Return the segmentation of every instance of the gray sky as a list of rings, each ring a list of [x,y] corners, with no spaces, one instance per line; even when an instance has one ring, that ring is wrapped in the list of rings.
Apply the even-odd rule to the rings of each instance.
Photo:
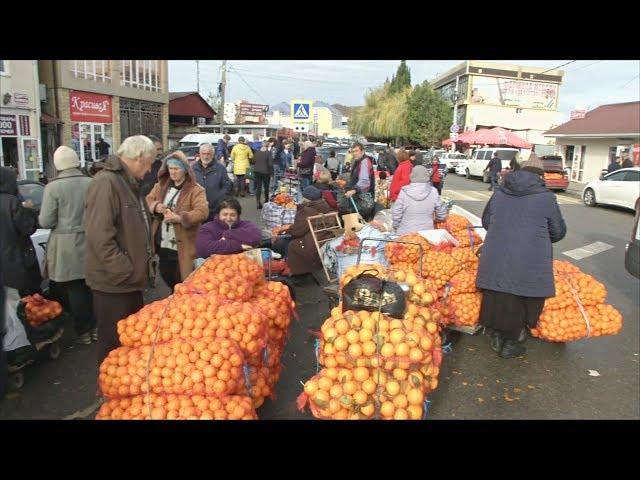
[[[226,100],[233,101],[244,99],[253,103],[267,103],[271,105],[296,98],[306,98],[354,106],[363,104],[366,89],[378,86],[393,75],[400,61],[374,60],[351,61],[307,60],[278,60],[238,61],[228,60],[228,67]],[[618,60],[578,60],[562,68],[566,72],[560,90],[560,111],[567,116],[577,104],[592,109],[601,104],[640,100],[640,61]],[[196,90],[196,62],[192,60],[169,61],[169,91],[187,91]],[[408,60],[413,85],[430,80],[461,62],[463,60],[450,60],[416,61]],[[200,60],[200,92],[205,98],[210,91],[215,90],[220,79],[221,60]],[[562,65],[570,60],[492,60],[498,62],[552,68]]]

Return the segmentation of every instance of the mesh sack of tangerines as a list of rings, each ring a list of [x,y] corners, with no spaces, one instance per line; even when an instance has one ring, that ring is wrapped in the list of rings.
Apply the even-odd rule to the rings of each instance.
[[[592,276],[584,273],[577,267],[569,262],[554,260],[554,276],[556,292],[556,296],[546,300],[545,305],[536,327],[530,330],[533,336],[555,342],[565,342],[605,335],[615,335],[621,331],[623,318],[620,312],[612,306],[605,303],[607,292],[606,287]]]

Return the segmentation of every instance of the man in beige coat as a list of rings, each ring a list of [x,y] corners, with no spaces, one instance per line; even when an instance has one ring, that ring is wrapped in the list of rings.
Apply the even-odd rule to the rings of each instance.
[[[67,146],[61,146],[55,151],[53,159],[58,175],[55,179],[49,182],[45,188],[39,218],[40,227],[51,229],[46,252],[46,260],[48,276],[66,294],[78,337],[75,342],[82,344],[90,344],[92,340],[97,340],[91,292],[85,282],[84,264],[85,254],[85,232],[83,223],[86,193],[92,179],[84,175],[80,169],[80,161],[75,151]]]
[[[117,322],[138,311],[143,305],[143,290],[149,287],[152,271],[153,246],[151,240],[151,214],[141,194],[141,181],[149,170],[156,152],[153,142],[145,136],[132,136],[123,141],[115,156],[108,157],[103,168],[93,179],[87,193],[85,218],[86,236],[86,255],[85,266],[86,280],[93,293],[94,310],[98,329],[98,365],[114,349],[120,345],[117,330]]]

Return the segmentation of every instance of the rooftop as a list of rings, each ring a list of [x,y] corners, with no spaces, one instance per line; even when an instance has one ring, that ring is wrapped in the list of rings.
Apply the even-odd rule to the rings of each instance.
[[[623,103],[602,105],[586,113],[585,118],[571,120],[561,125],[546,132],[545,136],[553,137],[564,136],[604,136],[627,135],[640,136],[640,102],[627,102]]]

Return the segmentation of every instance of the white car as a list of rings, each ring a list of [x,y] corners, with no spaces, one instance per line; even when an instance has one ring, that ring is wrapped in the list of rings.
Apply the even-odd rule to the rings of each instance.
[[[640,196],[640,168],[638,167],[620,169],[601,177],[601,179],[589,182],[583,189],[582,196],[585,205],[593,207],[599,204],[614,205],[634,210],[637,200]]]
[[[502,168],[505,169],[509,167],[510,161],[512,159],[519,153],[519,150],[514,148],[480,148],[473,153],[472,157],[467,164],[465,171],[466,178],[477,177],[482,177],[484,183],[490,183],[490,177],[489,172],[485,171],[491,159],[496,153],[501,160]]]
[[[458,164],[460,162],[467,159],[465,155],[461,153],[453,152],[455,153],[445,153],[441,154],[439,158],[440,162],[445,164],[448,172],[455,171]]]
[[[466,172],[467,166],[469,162],[468,158],[463,160],[459,160],[458,163],[455,168],[455,172],[457,175],[466,176]]]

